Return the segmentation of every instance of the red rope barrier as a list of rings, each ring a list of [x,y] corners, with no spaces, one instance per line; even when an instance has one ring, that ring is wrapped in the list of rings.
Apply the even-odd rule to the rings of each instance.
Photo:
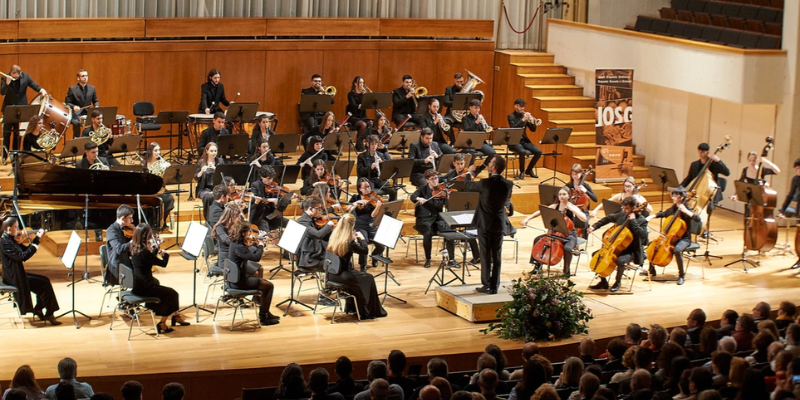
[[[508,25],[511,30],[518,34],[523,34],[527,32],[532,26],[536,18],[541,7],[541,5],[537,8],[532,19],[525,29],[521,31],[516,30],[512,25],[510,21],[505,3],[503,3],[503,9],[506,20]]]

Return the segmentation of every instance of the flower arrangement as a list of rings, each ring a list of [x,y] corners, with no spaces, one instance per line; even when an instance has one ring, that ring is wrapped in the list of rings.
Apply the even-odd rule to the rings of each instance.
[[[512,285],[509,289],[513,299],[501,307],[497,315],[501,322],[489,324],[488,328],[482,331],[486,334],[496,330],[499,337],[504,339],[529,341],[534,340],[553,340],[559,338],[568,338],[575,334],[588,333],[588,321],[593,318],[591,311],[582,301],[584,294],[574,289],[575,283],[563,277],[539,278],[534,273],[524,273],[522,278],[512,281]]]

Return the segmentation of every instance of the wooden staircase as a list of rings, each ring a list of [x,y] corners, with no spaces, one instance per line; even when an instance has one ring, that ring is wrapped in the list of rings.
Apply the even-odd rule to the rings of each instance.
[[[540,139],[548,128],[570,127],[573,131],[567,144],[557,149],[564,155],[559,156],[557,163],[550,157],[543,159],[545,167],[567,174],[574,163],[581,164],[584,168],[595,164],[596,155],[595,134],[595,99],[583,95],[584,88],[575,84],[575,78],[568,74],[565,66],[554,63],[554,55],[530,51],[510,50],[497,51],[495,62],[502,72],[496,78],[495,85],[504,85],[510,89],[510,96],[501,99],[496,97],[495,101],[513,101],[512,97],[521,97],[528,102],[526,110],[543,121],[535,136]],[[660,199],[660,193],[652,187],[648,169],[645,165],[644,157],[634,155],[634,176],[638,182],[644,179],[649,186],[640,193],[650,200]],[[607,184],[615,194],[621,190],[621,182]],[[553,145],[540,146],[545,153],[553,151]]]

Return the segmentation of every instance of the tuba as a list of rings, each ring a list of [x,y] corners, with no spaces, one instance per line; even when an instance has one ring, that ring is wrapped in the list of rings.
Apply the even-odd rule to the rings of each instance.
[[[101,126],[90,134],[90,140],[99,146],[107,142],[111,135],[110,129],[101,124]]]
[[[476,93],[481,95],[481,102],[484,97],[484,93],[479,90],[474,90],[477,85],[484,83],[479,77],[467,70],[468,76],[467,83],[463,87],[459,93]],[[462,118],[468,113],[468,110],[452,110],[451,113],[452,115],[459,123],[462,122]]]
[[[60,139],[60,135],[55,129],[47,130],[43,130],[39,135],[36,142],[39,147],[40,148],[45,151],[48,152],[52,151],[56,146]]]
[[[162,178],[164,174],[167,168],[168,168],[172,165],[168,161],[164,160],[159,154],[158,160],[148,165],[148,172],[149,172]]]

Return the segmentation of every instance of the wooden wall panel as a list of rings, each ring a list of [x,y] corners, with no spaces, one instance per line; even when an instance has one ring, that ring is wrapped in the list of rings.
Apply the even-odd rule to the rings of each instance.
[[[395,37],[399,36],[408,37],[467,37],[469,38],[480,37],[492,38],[494,34],[494,24],[493,20],[466,20],[458,19],[448,20],[444,19],[438,20],[431,20],[412,18],[393,18],[391,19],[381,19],[381,36],[386,36]]]
[[[19,64],[23,71],[29,74],[33,79],[37,83],[51,94],[57,101],[64,102],[68,88],[77,82],[77,72],[82,66],[82,54],[77,54],[21,54],[19,57]],[[28,95],[29,101],[33,99],[34,93],[29,90]]]
[[[88,18],[86,19],[25,19],[19,20],[18,36],[22,39],[76,38],[139,38],[144,37],[145,29],[145,20],[140,18]]]
[[[316,73],[321,74],[323,70],[323,51],[269,51],[266,57],[265,79],[266,97],[263,109],[278,114],[279,122],[278,133],[294,133],[301,132],[298,122],[298,116],[297,103],[300,101],[300,90],[311,86],[311,76]],[[343,100],[337,98],[337,103]]]
[[[192,113],[196,112],[200,99],[200,86],[205,82],[206,68],[206,52],[157,52],[155,53],[145,53],[145,60],[143,85],[144,89],[141,101],[149,101],[154,104],[156,113],[162,110],[188,110]]]
[[[213,67],[220,70],[221,82],[225,88],[227,100],[231,101],[237,96],[237,92],[241,94],[236,101],[241,103],[250,102],[259,102],[263,107],[265,100],[265,76],[264,76],[266,52],[262,51],[227,51],[223,52],[209,51],[206,55],[204,78]],[[197,104],[190,109],[191,113],[197,112]],[[199,85],[196,93],[199,105]],[[202,79],[198,85],[202,84],[206,79]],[[258,109],[263,110],[262,106]]]
[[[146,37],[203,37],[264,36],[266,32],[266,19],[260,18],[147,18],[146,23]]]
[[[332,107],[338,122],[344,118],[347,104],[347,96],[351,89],[352,82],[355,77],[359,75],[365,79],[365,83],[373,90],[377,90],[375,86],[378,84],[378,60],[379,52],[374,50],[370,51],[359,51],[356,58],[352,52],[337,50],[324,51],[323,60],[324,64],[323,73],[323,80],[326,85],[334,85],[337,89],[336,103]]]
[[[380,20],[376,19],[358,18],[351,18],[347,19],[337,18],[271,18],[267,20],[267,36],[380,36]]]
[[[15,20],[4,20],[0,22],[0,39],[18,39],[18,29],[19,21]]]
[[[125,115],[128,120],[135,120],[132,111],[134,102],[144,100],[144,89],[143,84],[145,80],[144,65],[145,60],[144,53],[138,52],[134,53],[84,53],[82,68],[87,70],[89,74],[89,83],[96,87],[99,102],[103,106],[118,106],[118,114]]]
[[[453,75],[457,72],[461,72],[464,76],[466,82],[468,70],[475,74],[483,80],[484,84],[477,85],[476,89],[484,92],[484,105],[481,112],[490,124],[497,126],[492,117],[492,100],[493,74],[493,53],[489,52],[475,51],[439,51],[434,53],[437,59],[436,65],[440,67],[435,82],[436,87],[428,87],[430,94],[439,94],[444,93],[444,89],[449,86],[453,85]]]

